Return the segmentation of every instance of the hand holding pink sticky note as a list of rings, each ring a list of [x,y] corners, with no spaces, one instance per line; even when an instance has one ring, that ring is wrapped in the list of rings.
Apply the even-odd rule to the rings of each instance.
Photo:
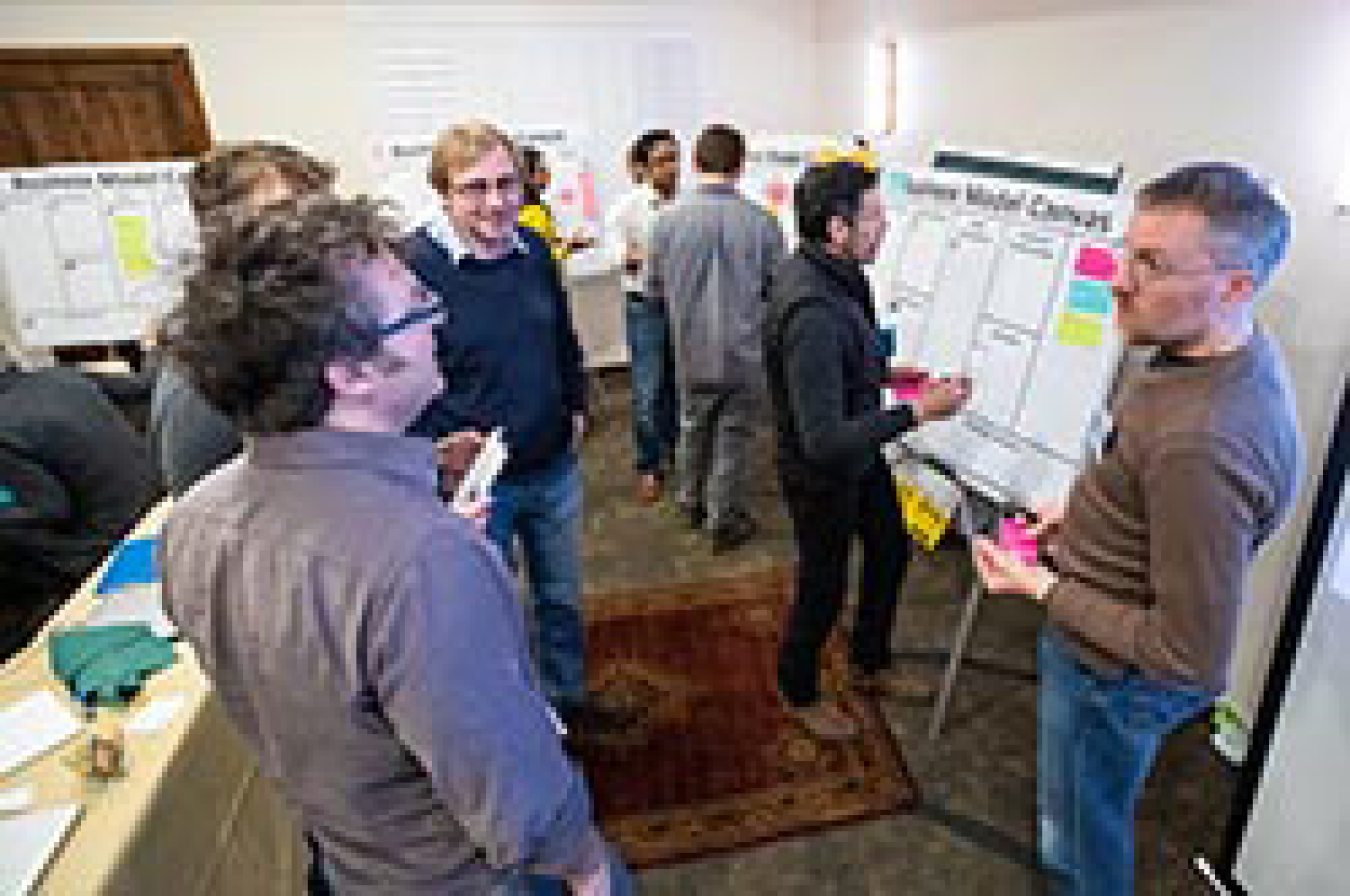
[[[999,521],[998,532],[998,546],[1026,564],[1035,566],[1038,562],[1038,542],[1024,521],[1016,518],[1004,518]]]
[[[932,378],[926,372],[917,368],[894,368],[885,380],[885,385],[897,401],[911,401],[920,397],[931,386]]]

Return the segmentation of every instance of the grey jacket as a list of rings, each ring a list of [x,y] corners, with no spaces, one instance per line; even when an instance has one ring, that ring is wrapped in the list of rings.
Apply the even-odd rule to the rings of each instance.
[[[667,302],[679,382],[683,390],[720,389],[762,385],[764,378],[762,359],[762,336],[770,273],[784,254],[784,240],[778,223],[766,210],[737,193],[733,185],[705,184],[659,214],[653,230],[648,268],[648,299]]]
[[[242,442],[233,424],[203,397],[170,359],[165,359],[156,378],[151,397],[149,434],[162,479],[173,496],[181,496],[199,479],[239,452]]]
[[[512,872],[572,873],[586,860],[592,831],[589,797],[580,774],[564,753],[531,669],[525,624],[512,575],[495,550],[471,524],[447,511],[437,495],[435,447],[431,440],[367,433],[314,430],[252,439],[241,453],[176,503],[161,540],[164,604],[192,645],[232,720],[293,805],[319,853],[327,880],[338,893],[482,894]]]

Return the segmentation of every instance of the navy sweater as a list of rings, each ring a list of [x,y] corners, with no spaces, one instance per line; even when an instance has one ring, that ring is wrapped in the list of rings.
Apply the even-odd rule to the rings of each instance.
[[[504,476],[547,467],[571,450],[573,414],[585,411],[585,383],[582,352],[573,327],[566,293],[557,267],[543,241],[531,232],[519,231],[528,253],[513,252],[502,258],[488,261],[467,256],[456,266],[447,250],[420,228],[407,238],[403,257],[420,280],[445,306],[445,319],[436,329],[438,356],[446,388],[409,429],[410,434],[439,438],[456,430],[504,428],[509,457]]]

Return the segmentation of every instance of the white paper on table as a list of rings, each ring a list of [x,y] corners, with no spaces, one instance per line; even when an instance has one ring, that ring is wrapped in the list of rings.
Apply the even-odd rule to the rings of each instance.
[[[81,813],[81,805],[68,804],[0,819],[0,893],[22,896],[34,887],[49,861],[61,845],[71,827]]]
[[[132,716],[125,726],[126,730],[141,733],[157,730],[167,725],[182,708],[186,699],[183,695],[179,694],[154,698]]]
[[[84,623],[88,625],[103,625],[137,623],[147,624],[156,636],[170,638],[177,634],[176,627],[166,614],[163,607],[159,585],[147,583],[122,587],[116,591],[102,596]]]
[[[0,791],[0,813],[18,812],[28,808],[33,798],[33,788],[29,785]]]
[[[0,710],[0,774],[5,774],[66,741],[80,730],[80,721],[49,691],[38,691]]]

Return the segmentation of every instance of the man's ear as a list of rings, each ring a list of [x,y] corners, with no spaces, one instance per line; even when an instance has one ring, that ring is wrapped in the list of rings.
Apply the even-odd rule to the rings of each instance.
[[[851,233],[851,229],[845,218],[839,215],[832,215],[827,219],[826,228],[827,245],[838,247],[847,246]]]
[[[324,367],[325,378],[335,398],[350,398],[363,399],[368,396],[373,388],[370,366],[366,363],[345,359],[331,361]]]
[[[1225,303],[1233,305],[1242,304],[1248,304],[1254,301],[1256,293],[1256,282],[1254,273],[1249,270],[1239,269],[1227,272],[1224,284],[1224,291],[1222,299]]]

